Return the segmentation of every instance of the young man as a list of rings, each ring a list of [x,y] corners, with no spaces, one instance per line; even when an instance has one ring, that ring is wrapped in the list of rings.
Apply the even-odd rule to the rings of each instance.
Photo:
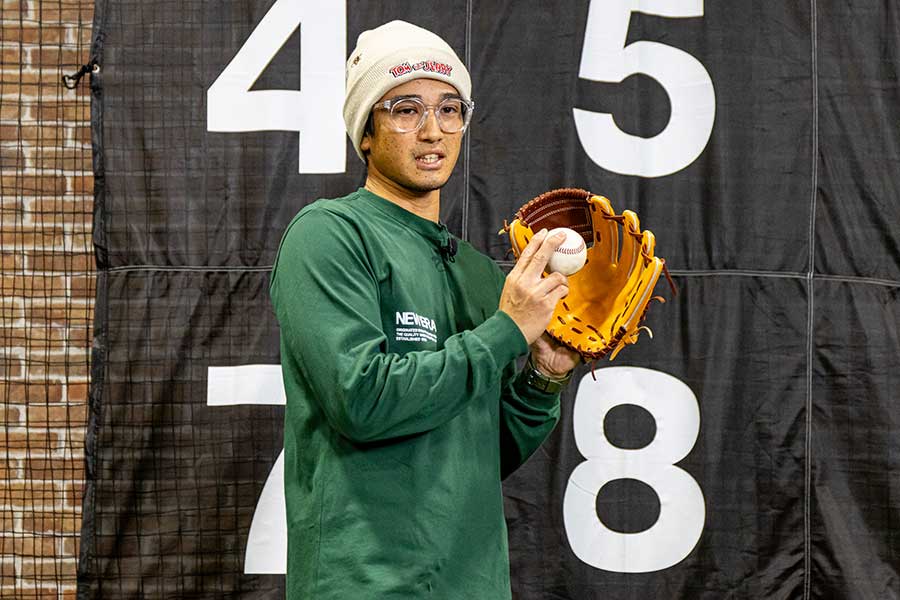
[[[285,232],[271,278],[270,293],[280,323],[282,363],[287,400],[285,423],[285,488],[288,523],[287,597],[293,600],[431,598],[489,600],[510,598],[509,565],[500,481],[532,455],[553,428],[559,415],[559,388],[577,362],[577,355],[552,343],[544,332],[557,301],[567,293],[565,276],[540,277],[549,256],[562,241],[537,234],[507,278],[489,258],[451,235],[439,220],[440,190],[452,172],[473,109],[468,72],[451,48],[435,34],[396,20],[361,35],[348,63],[344,116],[353,145],[368,167],[366,186],[343,198],[318,201],[300,211]],[[528,367],[516,373],[516,358],[530,352]]]

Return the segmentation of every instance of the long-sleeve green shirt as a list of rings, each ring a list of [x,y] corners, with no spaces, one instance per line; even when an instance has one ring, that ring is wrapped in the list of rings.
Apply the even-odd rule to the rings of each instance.
[[[516,372],[515,359],[528,351],[527,343],[512,319],[497,308],[505,276],[493,261],[459,239],[455,257],[441,251],[451,237],[445,226],[419,217],[361,188],[345,198],[318,201],[299,212],[284,233],[269,288],[281,330],[281,358],[287,402],[285,421],[285,487],[288,529],[287,597],[292,600],[435,598],[469,600],[509,599],[510,595],[507,534],[503,513],[501,479],[517,468],[545,440],[559,417],[559,396],[531,389]]]

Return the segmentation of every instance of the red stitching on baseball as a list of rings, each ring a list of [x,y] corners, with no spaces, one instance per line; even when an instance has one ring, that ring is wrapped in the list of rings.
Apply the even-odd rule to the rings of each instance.
[[[579,254],[586,247],[583,240],[579,247],[573,249],[571,248],[557,248],[556,252],[569,255]]]

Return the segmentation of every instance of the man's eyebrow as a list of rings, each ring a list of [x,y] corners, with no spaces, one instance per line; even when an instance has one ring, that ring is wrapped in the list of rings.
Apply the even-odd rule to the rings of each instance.
[[[388,99],[388,101],[394,102],[402,100],[415,98],[416,99],[422,100],[422,96],[415,94],[410,94],[406,95],[402,95],[393,97]]]
[[[407,94],[393,97],[388,99],[388,101],[394,102],[402,100],[414,98],[420,100],[424,100],[422,96],[418,94]],[[462,99],[462,97],[458,93],[446,92],[440,95],[439,101],[440,99],[442,101],[449,98]]]

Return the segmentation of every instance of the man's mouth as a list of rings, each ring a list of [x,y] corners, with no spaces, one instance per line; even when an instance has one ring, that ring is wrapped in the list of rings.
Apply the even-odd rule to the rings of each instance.
[[[442,165],[444,157],[443,153],[433,152],[416,156],[416,163],[418,167],[426,170],[439,169]]]

